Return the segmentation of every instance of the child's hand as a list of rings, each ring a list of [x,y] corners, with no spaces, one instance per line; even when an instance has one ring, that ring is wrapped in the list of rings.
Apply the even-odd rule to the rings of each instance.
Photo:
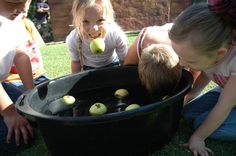
[[[8,145],[12,140],[13,138],[11,137],[15,136],[16,145],[19,145],[20,143],[20,137],[22,134],[24,141],[24,143],[28,145],[29,139],[33,137],[33,131],[31,126],[29,122],[17,112],[13,104],[12,104],[1,113],[1,114],[3,117],[8,129],[7,140]]]
[[[204,140],[203,140],[197,136],[193,135],[192,134],[191,138],[190,138],[188,143],[183,144],[183,147],[186,148],[192,152],[193,156],[205,156],[214,155],[213,151],[205,146],[205,144]]]

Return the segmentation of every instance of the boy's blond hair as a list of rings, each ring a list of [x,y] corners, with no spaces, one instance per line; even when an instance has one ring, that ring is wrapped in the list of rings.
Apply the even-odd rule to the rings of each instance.
[[[74,0],[72,8],[73,22],[74,26],[79,27],[79,25],[84,15],[84,13],[85,9],[92,6],[96,4],[100,4],[101,5],[106,16],[109,23],[110,21],[110,23],[114,22],[114,12],[113,7],[110,1],[111,0]]]
[[[171,47],[169,45],[159,44],[153,44],[142,50],[141,56],[138,67],[139,76],[142,83],[149,92],[155,94],[159,96],[164,96],[172,93],[178,84],[179,81],[181,77],[182,71],[182,69],[178,63],[178,57]]]

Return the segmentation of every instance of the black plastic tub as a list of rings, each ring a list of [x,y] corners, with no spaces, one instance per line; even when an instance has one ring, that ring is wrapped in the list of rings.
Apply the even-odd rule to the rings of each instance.
[[[112,156],[117,155],[128,156],[147,155],[159,149],[169,142],[175,134],[178,128],[184,97],[189,91],[193,82],[191,74],[187,71],[183,70],[182,77],[177,89],[174,94],[163,100],[149,95],[142,86],[138,77],[137,66],[123,66],[121,67],[114,67],[82,72],[74,75],[70,75],[52,80],[37,87],[26,95],[19,98],[16,104],[17,110],[30,120],[37,122],[49,151],[54,156],[74,155],[83,156],[90,155]],[[72,108],[54,115],[47,110],[51,102],[67,94],[74,96],[78,104]],[[121,108],[117,111],[115,104],[119,103],[119,100],[114,98],[114,92],[119,88],[124,88],[128,90],[130,94],[128,99],[124,99],[123,103],[139,103],[141,107],[133,110],[125,111]],[[89,116],[87,109],[95,102],[102,102],[108,105],[108,113],[100,116]]]

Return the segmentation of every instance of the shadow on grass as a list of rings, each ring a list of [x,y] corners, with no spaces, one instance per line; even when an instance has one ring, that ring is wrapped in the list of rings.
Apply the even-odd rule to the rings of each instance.
[[[35,141],[30,148],[24,150],[18,153],[7,153],[0,151],[0,156],[50,156],[48,152],[42,136],[40,132],[38,131],[40,130],[36,130],[35,139]]]
[[[150,156],[191,156],[191,153],[186,150],[180,146],[182,144],[186,142],[193,131],[190,125],[190,124],[183,120],[182,121],[181,119],[179,128],[175,136],[168,145],[164,146],[160,151],[156,151],[155,153],[151,153]],[[0,152],[0,156],[50,156],[48,152],[42,136],[40,132],[38,131],[37,130],[35,143],[28,149],[16,154],[9,154]],[[206,145],[214,151],[215,155],[216,156],[232,156],[236,155],[236,145],[234,144],[208,139],[206,141]]]

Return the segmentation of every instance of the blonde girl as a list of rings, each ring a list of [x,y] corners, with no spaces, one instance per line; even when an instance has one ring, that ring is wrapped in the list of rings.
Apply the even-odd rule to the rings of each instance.
[[[114,13],[112,5],[109,0],[75,0],[72,9],[73,21],[75,29],[70,32],[66,39],[67,48],[71,58],[71,69],[72,73],[76,73],[82,70],[112,66],[119,64],[122,64],[125,57],[127,53],[127,39],[125,34],[117,24],[114,20]],[[89,46],[91,40],[96,38],[102,38],[105,43],[105,51],[101,54],[93,54],[90,49]]]

